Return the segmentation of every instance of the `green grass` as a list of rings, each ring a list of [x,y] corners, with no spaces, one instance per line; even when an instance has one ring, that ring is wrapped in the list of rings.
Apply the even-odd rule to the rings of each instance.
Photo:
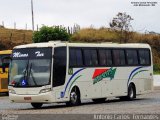
[[[160,75],[160,71],[154,71],[153,74],[156,75]]]

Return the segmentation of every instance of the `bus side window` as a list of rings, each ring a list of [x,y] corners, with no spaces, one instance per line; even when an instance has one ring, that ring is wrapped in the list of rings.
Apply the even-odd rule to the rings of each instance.
[[[84,52],[84,64],[87,66],[97,66],[98,64],[97,51],[92,49],[85,49]]]
[[[66,59],[67,61],[66,56],[66,47],[57,47],[59,48],[55,48],[54,53],[54,57],[53,72],[53,87],[64,85],[65,81],[66,71]]]
[[[112,57],[111,50],[106,49],[102,49],[98,51],[99,57],[99,65],[102,66],[111,66],[113,64],[112,59]]]
[[[111,66],[113,64],[112,59],[112,57],[111,50],[105,50],[106,58],[106,64],[107,66]]]
[[[76,60],[77,64],[76,64],[79,68],[79,66],[83,66],[83,61],[82,54],[82,50],[81,49],[77,49],[76,52]]]
[[[91,61],[92,59],[92,64],[93,66],[97,66],[98,64],[97,51],[95,50],[91,50],[91,59],[92,57]]]
[[[106,57],[105,50],[100,50],[98,51],[99,55],[99,62],[100,66],[105,66],[106,64]]]
[[[139,56],[140,64],[143,65],[150,65],[150,55],[149,51],[150,50],[144,49],[137,51],[139,52]]]
[[[69,66],[71,67],[75,67],[76,65],[76,60],[75,49],[70,48],[69,51]]]
[[[79,49],[75,48],[70,48],[69,51],[69,67],[79,67],[83,66],[83,62],[82,53],[81,49],[77,48]]]
[[[115,65],[121,65],[119,66],[125,65],[126,61],[125,63],[125,55],[124,50],[113,50],[113,54],[114,62]]]
[[[138,65],[138,59],[137,50],[126,50],[127,61],[128,65]]]
[[[91,66],[92,64],[92,57],[90,51],[91,50],[84,50],[84,64],[87,66]]]

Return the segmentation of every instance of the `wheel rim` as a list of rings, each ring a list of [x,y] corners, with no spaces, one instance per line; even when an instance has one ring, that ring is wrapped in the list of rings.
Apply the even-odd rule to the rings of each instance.
[[[130,93],[130,98],[133,98],[134,96],[133,88],[131,86]]]
[[[72,92],[71,95],[71,101],[73,104],[77,102],[77,100],[78,96],[77,96],[76,92]]]

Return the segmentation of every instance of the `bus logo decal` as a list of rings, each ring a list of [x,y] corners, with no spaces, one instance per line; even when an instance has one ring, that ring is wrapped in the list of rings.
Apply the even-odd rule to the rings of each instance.
[[[113,69],[112,67],[109,69],[95,69],[92,79],[93,79],[93,84],[94,84],[104,79],[105,78],[110,78],[111,81],[114,77],[116,70],[116,68]]]
[[[36,51],[35,53],[37,57],[43,57],[44,55],[44,53],[39,52],[41,51]]]
[[[14,54],[13,52],[13,57],[15,58],[24,57],[28,57],[28,54],[23,54],[19,52],[15,52]]]

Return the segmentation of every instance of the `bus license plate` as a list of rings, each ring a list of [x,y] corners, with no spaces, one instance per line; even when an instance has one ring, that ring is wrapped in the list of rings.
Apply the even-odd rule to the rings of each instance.
[[[24,100],[32,100],[31,97],[24,97]]]

